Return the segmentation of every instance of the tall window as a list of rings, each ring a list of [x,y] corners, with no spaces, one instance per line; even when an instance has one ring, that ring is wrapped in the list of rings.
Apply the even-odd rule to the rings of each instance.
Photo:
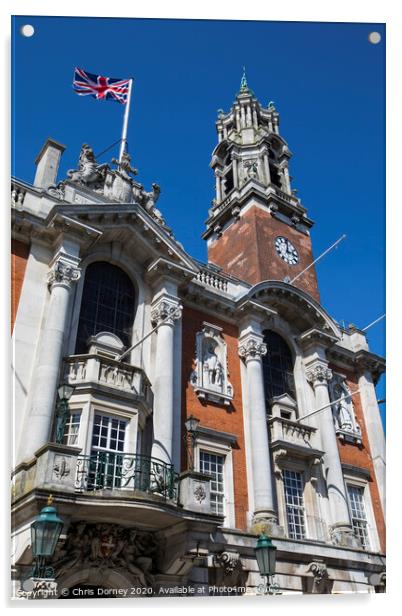
[[[119,488],[121,485],[123,467],[125,434],[128,421],[97,413],[94,418],[88,485],[89,489],[114,488]]]
[[[107,262],[96,262],[89,265],[86,270],[76,344],[76,353],[86,353],[88,349],[88,338],[102,331],[111,332],[117,335],[126,346],[130,345],[134,317],[135,299],[134,288],[127,274],[119,268]]]
[[[304,485],[302,473],[289,470],[284,470],[283,475],[285,498],[288,532],[289,537],[293,539],[304,539],[306,534],[305,529],[305,521],[304,500],[303,495]]]
[[[281,336],[274,332],[268,330],[264,332],[264,341],[267,346],[267,352],[263,359],[263,367],[265,391],[265,396],[267,404],[274,396],[278,396],[287,393],[295,399],[295,389],[293,371],[293,362],[291,353],[288,346]]]
[[[369,541],[367,523],[367,518],[364,501],[364,488],[359,486],[347,485],[348,496],[353,529],[356,536],[360,542],[362,547],[365,549],[369,548]]]
[[[200,451],[200,471],[212,476],[210,493],[211,507],[212,511],[218,514],[224,515],[224,474],[223,476],[225,458],[224,456],[204,451]]]

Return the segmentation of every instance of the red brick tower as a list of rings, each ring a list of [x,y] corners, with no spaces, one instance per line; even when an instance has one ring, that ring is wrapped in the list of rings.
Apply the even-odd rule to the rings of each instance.
[[[216,123],[219,142],[212,155],[211,167],[214,171],[216,180],[216,194],[203,237],[208,242],[208,260],[220,267],[226,272],[253,284],[266,280],[277,280],[289,282],[313,261],[310,233],[313,222],[292,189],[288,163],[292,155],[285,140],[279,135],[279,115],[271,101],[266,109],[261,105],[247,85],[246,78],[243,74],[240,90],[229,113],[221,112]],[[319,294],[315,270],[314,266],[294,283],[319,301]]]

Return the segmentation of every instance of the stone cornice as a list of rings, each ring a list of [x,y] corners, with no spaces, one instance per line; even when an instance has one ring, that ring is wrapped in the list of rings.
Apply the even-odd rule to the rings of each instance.
[[[338,342],[338,338],[320,329],[316,328],[311,328],[300,335],[297,339],[297,341],[302,348],[305,349],[309,348],[311,346],[320,346],[328,349]]]
[[[152,262],[148,267],[145,274],[146,280],[153,284],[158,280],[165,277],[172,279],[180,283],[181,282],[189,281],[197,275],[198,269],[186,267],[177,263],[161,257],[159,257]]]
[[[350,370],[360,372],[368,371],[372,374],[375,384],[386,369],[386,363],[384,358],[367,350],[360,350],[356,352],[350,350],[334,344],[328,351],[327,356],[330,362],[335,365],[340,364]]]

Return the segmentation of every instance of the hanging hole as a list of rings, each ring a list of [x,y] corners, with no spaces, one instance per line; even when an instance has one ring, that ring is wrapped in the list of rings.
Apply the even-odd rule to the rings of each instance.
[[[30,24],[26,24],[21,27],[20,31],[23,37],[31,37],[34,35],[35,31],[34,27]]]
[[[368,37],[369,42],[373,44],[377,44],[380,43],[381,39],[381,34],[378,32],[374,31],[370,33]]]

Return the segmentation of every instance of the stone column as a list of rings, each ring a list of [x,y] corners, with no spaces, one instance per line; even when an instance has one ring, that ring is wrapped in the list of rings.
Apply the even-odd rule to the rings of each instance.
[[[386,464],[385,439],[383,426],[377,401],[377,397],[371,374],[369,370],[365,370],[359,377],[358,381],[363,414],[369,442],[370,450],[382,506],[383,512],[385,516],[385,498]]]
[[[291,191],[290,180],[288,165],[284,166],[282,171],[283,175],[283,189],[287,194],[291,195]]]
[[[232,165],[233,179],[234,187],[237,188],[238,186],[238,162],[236,157],[233,157],[232,161]]]
[[[276,523],[276,514],[274,508],[271,467],[264,389],[263,377],[262,356],[266,354],[267,348],[263,341],[262,336],[253,333],[249,333],[239,341],[239,356],[245,360],[247,375],[247,401],[249,417],[254,497],[254,523],[263,522]]]
[[[41,338],[36,370],[34,374],[34,388],[30,408],[25,418],[24,427],[24,436],[21,440],[21,459],[31,458],[38,449],[48,442],[52,425],[53,412],[55,407],[56,389],[59,383],[60,362],[62,357],[62,349],[71,290],[74,282],[80,278],[80,271],[77,266],[80,259],[59,252],[54,260],[48,278],[50,297],[46,319]]]
[[[181,317],[182,308],[177,299],[162,295],[152,307],[151,314],[151,319],[154,325],[160,324],[157,330],[157,342],[155,366],[153,424],[153,436],[152,457],[158,458],[169,464],[173,463],[172,453],[173,445],[174,388],[174,331],[175,321]]]
[[[327,362],[318,361],[308,367],[306,376],[308,381],[313,384],[316,408],[327,407],[316,415],[319,426],[324,452],[323,460],[324,464],[324,474],[326,481],[329,504],[331,513],[332,535],[335,543],[355,548],[357,544],[352,531],[346,491],[339,454],[331,406],[328,406],[330,402],[328,387],[328,382],[332,377],[332,372],[328,367]]]
[[[264,169],[265,173],[266,183],[269,184],[271,183],[271,179],[270,174],[269,164],[268,153],[264,151],[263,158]]]
[[[216,189],[216,199],[217,203],[220,203],[222,199],[221,179],[220,176],[215,173]]]

